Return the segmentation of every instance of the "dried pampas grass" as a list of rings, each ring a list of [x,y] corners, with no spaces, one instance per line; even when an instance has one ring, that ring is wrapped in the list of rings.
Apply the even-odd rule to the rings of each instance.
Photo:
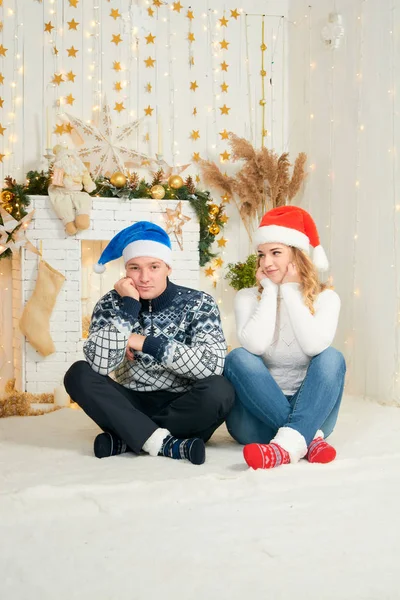
[[[307,157],[305,153],[300,153],[297,157],[290,174],[291,166],[288,153],[284,153],[279,156],[273,151],[266,148],[255,150],[251,143],[247,140],[230,133],[229,140],[233,161],[244,161],[241,167],[234,177],[230,177],[222,172],[215,162],[201,160],[200,165],[204,182],[209,186],[218,188],[232,197],[251,240],[251,232],[266,211],[279,206],[289,204],[298,192],[306,176],[305,165]]]

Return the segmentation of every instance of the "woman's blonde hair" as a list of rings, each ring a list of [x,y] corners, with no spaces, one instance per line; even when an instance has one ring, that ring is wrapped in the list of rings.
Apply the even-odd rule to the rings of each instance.
[[[293,261],[298,271],[301,282],[301,289],[305,305],[309,308],[311,314],[314,314],[314,302],[319,293],[320,293],[326,289],[332,289],[328,283],[321,283],[316,269],[310,258],[306,253],[299,249],[294,247],[290,247],[293,255]],[[261,285],[259,287],[259,292],[261,293],[263,289]],[[260,262],[260,258],[258,258],[257,267],[259,267]]]

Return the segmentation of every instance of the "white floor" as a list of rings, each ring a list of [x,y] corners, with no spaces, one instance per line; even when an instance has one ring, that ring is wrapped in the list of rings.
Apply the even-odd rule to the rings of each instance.
[[[400,598],[400,408],[383,407],[366,401],[346,399],[337,428],[331,439],[338,451],[338,459],[329,465],[311,465],[304,461],[270,471],[249,471],[243,462],[241,450],[221,428],[209,445],[206,465],[199,467],[162,458],[127,455],[101,460],[92,457],[92,442],[97,429],[80,410],[66,409],[40,417],[0,419],[0,598],[10,600],[244,600],[248,598],[272,600],[394,600]]]

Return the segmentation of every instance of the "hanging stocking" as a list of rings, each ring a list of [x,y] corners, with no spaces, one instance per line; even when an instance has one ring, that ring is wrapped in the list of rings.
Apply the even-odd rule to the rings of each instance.
[[[53,268],[46,262],[42,260],[39,264],[37,281],[32,295],[25,306],[19,325],[21,331],[25,336],[31,345],[43,356],[47,356],[55,352],[55,347],[49,331],[49,321],[59,292],[65,280],[65,276]]]

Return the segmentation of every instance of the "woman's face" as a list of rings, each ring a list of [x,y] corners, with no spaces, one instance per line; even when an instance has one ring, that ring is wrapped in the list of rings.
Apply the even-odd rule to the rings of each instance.
[[[265,243],[258,246],[259,268],[260,271],[273,282],[277,284],[281,283],[286,274],[289,263],[293,261],[293,253],[291,248],[286,245],[278,243]]]

